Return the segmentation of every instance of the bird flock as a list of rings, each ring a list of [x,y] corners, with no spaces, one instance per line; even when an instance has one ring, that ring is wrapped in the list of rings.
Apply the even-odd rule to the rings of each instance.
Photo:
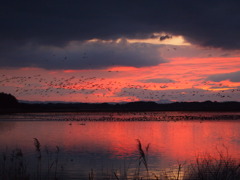
[[[108,101],[112,102],[123,101],[159,101],[163,100],[182,101],[201,101],[208,100],[231,101],[240,100],[240,89],[236,87],[231,89],[214,91],[210,90],[205,90],[198,88],[192,88],[186,89],[176,88],[175,82],[165,83],[153,83],[131,82],[127,80],[123,81],[120,81],[111,77],[109,78],[98,76],[85,76],[77,74],[78,75],[58,76],[47,76],[43,74],[36,74],[29,76],[17,76],[2,74],[0,74],[0,91],[7,91],[17,97],[26,98],[29,96],[37,96],[45,101],[47,101],[49,97],[56,96],[61,100],[61,97],[66,96],[74,98],[79,102],[95,102]],[[207,82],[203,82],[203,86],[209,83]],[[108,73],[112,73],[112,71],[107,71]]]

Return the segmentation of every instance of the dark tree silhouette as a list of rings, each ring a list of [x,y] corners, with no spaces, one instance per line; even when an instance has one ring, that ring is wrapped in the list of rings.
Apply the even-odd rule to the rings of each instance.
[[[9,94],[8,94],[1,92],[0,95],[0,107],[4,108],[5,107],[16,107],[14,106],[18,105],[18,101],[13,95]]]

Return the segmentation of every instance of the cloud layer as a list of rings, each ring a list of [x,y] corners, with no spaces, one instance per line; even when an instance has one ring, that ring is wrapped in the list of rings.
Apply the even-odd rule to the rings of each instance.
[[[226,80],[228,80],[232,82],[240,82],[240,71],[236,71],[238,72],[229,73],[219,74],[209,76],[207,80],[209,80],[213,81],[218,82]]]
[[[175,81],[170,79],[162,78],[152,78],[154,79],[149,79],[141,80],[141,82],[146,83],[174,83]]]
[[[240,46],[239,38],[240,24],[239,26],[240,14],[239,8],[240,1],[234,0],[225,0],[221,1],[217,0],[206,0],[198,1],[186,0],[182,1],[176,0],[170,0],[166,1],[160,0],[147,1],[143,0],[134,0],[130,1],[126,0],[118,1],[106,0],[100,1],[96,0],[86,1],[73,0],[69,2],[65,0],[39,1],[5,1],[1,3],[1,21],[0,38],[2,45],[10,42],[19,44],[29,42],[34,42],[47,45],[63,45],[73,40],[86,40],[94,38],[105,39],[112,39],[122,37],[134,37],[143,38],[148,37],[155,32],[167,32],[178,35],[182,35],[187,38],[190,42],[199,44],[205,46],[210,46],[231,49],[238,49]]]
[[[123,40],[119,43],[116,39],[133,38],[152,38],[154,34],[164,32],[165,35],[160,36],[159,41],[171,38],[174,35],[181,35],[191,43],[209,47],[217,47],[225,49],[236,49],[240,48],[240,27],[239,23],[240,17],[240,10],[239,12],[240,1],[232,0],[206,0],[198,1],[186,0],[182,1],[176,0],[154,0],[150,2],[143,0],[124,0],[120,1],[106,0],[100,1],[96,0],[86,1],[73,0],[69,1],[64,0],[40,1],[20,1],[14,0],[1,2],[0,13],[0,20],[1,24],[0,33],[0,67],[38,67],[48,69],[95,69],[104,68],[112,66],[131,66],[136,67],[153,66],[167,61],[159,57],[159,52],[157,47],[144,44],[130,44]],[[107,41],[87,42],[91,39],[109,40]]]
[[[159,57],[160,54],[157,46],[144,44],[139,43],[131,44],[124,40],[122,40],[117,42],[118,41],[102,42],[103,41],[87,42],[82,43],[80,42],[74,42],[70,43],[66,46],[62,47],[46,46],[48,47],[29,44],[21,47],[15,47],[13,51],[9,51],[7,52],[1,53],[0,67],[14,67],[18,68],[23,67],[38,67],[46,69],[98,69],[105,68],[113,66],[123,66],[142,67],[158,65],[167,61]]]

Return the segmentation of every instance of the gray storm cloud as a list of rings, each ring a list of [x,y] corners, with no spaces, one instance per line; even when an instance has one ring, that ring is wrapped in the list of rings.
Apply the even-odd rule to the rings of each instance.
[[[170,79],[162,78],[152,78],[154,79],[149,79],[141,80],[141,82],[146,83],[174,83],[175,81]]]
[[[1,67],[37,67],[47,69],[99,69],[108,67],[113,66],[124,66],[141,67],[157,65],[168,61],[161,58],[158,50],[158,46],[151,45],[143,43],[137,43],[131,44],[124,40],[117,41],[113,41],[105,42],[101,41],[89,42],[73,42],[63,47],[46,46],[42,46],[34,45],[30,44],[20,48],[15,48],[15,50],[10,53],[2,54],[1,58],[4,60],[0,62]]]
[[[212,75],[207,78],[207,80],[211,80],[212,81],[218,82],[226,80],[228,80],[232,82],[240,82],[240,71],[236,71],[238,72],[229,73],[221,74]]]
[[[189,42],[202,46],[234,50],[240,48],[240,26],[238,22],[240,21],[240,1],[234,0],[204,0],[200,1],[186,0],[182,1],[178,0],[152,0],[151,2],[144,0],[123,0],[119,1],[107,0],[100,0],[85,1],[77,0],[67,1],[67,0],[35,1],[29,0],[21,1],[14,0],[1,2],[0,12],[0,67],[23,67],[27,66],[40,67],[48,69],[53,69],[78,68],[82,69],[91,68],[101,68],[113,65],[118,65],[138,67],[156,65],[165,61],[158,58],[156,47],[136,47],[128,45],[127,48],[119,44],[106,44],[102,43],[88,44],[81,45],[78,50],[74,51],[66,49],[72,41],[83,42],[91,39],[114,40],[121,38],[149,38],[154,33],[164,32],[173,35],[182,35]],[[158,41],[171,37],[163,36]]]
[[[89,1],[75,0],[70,1],[65,0],[37,1],[28,0],[22,1],[13,0],[11,1],[2,1],[0,9],[1,13],[0,18],[1,25],[0,32],[1,47],[10,43],[14,43],[20,46],[29,42],[36,42],[40,44],[62,46],[73,40],[81,41],[95,38],[102,39],[116,39],[120,37],[146,38],[151,34],[155,32],[167,32],[173,35],[182,35],[190,42],[204,46],[218,47],[228,49],[236,49],[240,48],[240,44],[239,40],[240,36],[240,26],[238,22],[240,21],[240,1],[236,0],[204,0],[200,1],[186,0],[182,1],[178,0],[152,0],[151,2],[144,0],[123,0],[119,1],[109,0],[93,0]]]

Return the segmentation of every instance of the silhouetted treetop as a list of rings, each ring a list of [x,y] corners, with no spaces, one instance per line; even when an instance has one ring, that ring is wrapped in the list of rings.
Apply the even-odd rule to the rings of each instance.
[[[13,96],[14,95],[8,94],[1,92],[0,95],[0,107],[13,107],[17,105],[18,104],[18,100]]]

